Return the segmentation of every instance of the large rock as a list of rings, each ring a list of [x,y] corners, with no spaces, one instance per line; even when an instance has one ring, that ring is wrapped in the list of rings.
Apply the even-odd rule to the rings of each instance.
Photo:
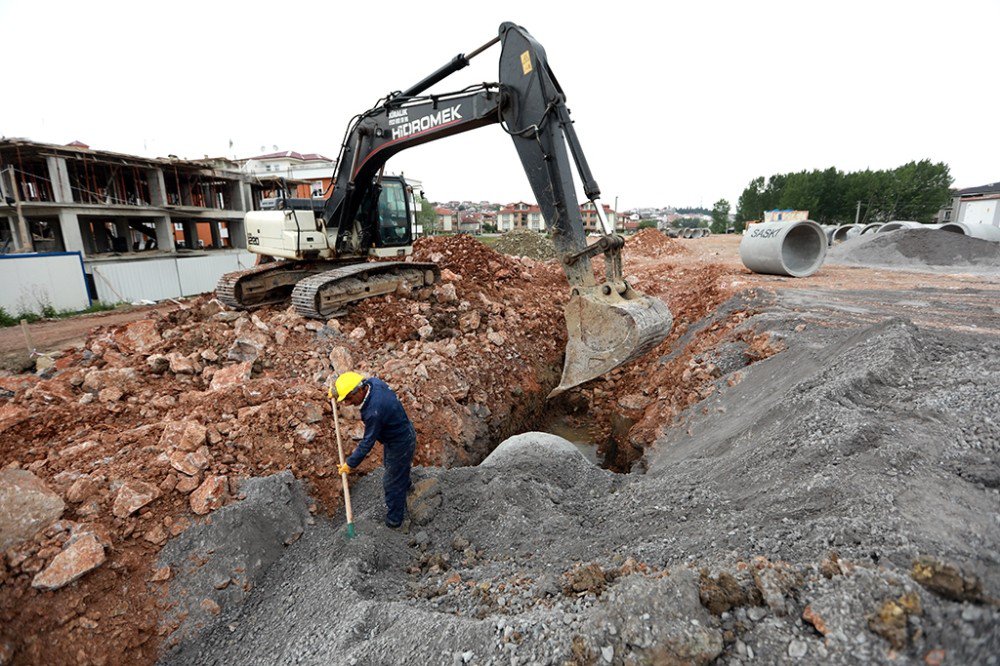
[[[196,450],[206,443],[207,429],[203,425],[195,421],[173,421],[167,423],[161,436],[159,446],[165,450],[174,449],[187,452]]]
[[[149,319],[144,319],[130,323],[115,334],[115,341],[121,350],[127,352],[143,352],[153,348],[162,342],[162,338],[156,329],[156,321]]]
[[[68,545],[63,551],[56,555],[47,567],[34,577],[32,586],[39,589],[48,590],[58,589],[80,578],[84,575],[102,564],[105,560],[105,552],[103,546],[94,534],[86,534]]]
[[[209,465],[210,461],[202,451],[186,452],[179,450],[170,455],[170,463],[173,468],[189,476],[195,476]]]
[[[10,469],[0,471],[0,552],[32,537],[38,532],[60,518],[65,508],[62,498],[46,486],[37,476],[25,470]]]
[[[213,375],[210,390],[214,391],[232,387],[237,387],[243,384],[250,379],[252,371],[252,362],[249,361],[233,365],[227,366],[219,370]]]
[[[26,409],[12,404],[0,405],[0,434],[12,427],[25,420],[30,416],[30,412]]]
[[[128,481],[121,486],[115,500],[112,510],[113,515],[119,518],[125,518],[151,502],[160,495],[157,487],[143,481]]]
[[[223,476],[210,476],[189,496],[191,509],[195,514],[203,515],[221,507],[225,499],[228,487],[227,478]]]

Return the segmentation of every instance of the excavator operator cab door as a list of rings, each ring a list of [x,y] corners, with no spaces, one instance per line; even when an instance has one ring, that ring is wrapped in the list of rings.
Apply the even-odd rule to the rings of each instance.
[[[400,256],[411,253],[412,237],[412,212],[409,200],[409,195],[405,182],[400,178],[391,178],[387,177],[382,180],[377,209],[377,230],[374,248],[371,253],[377,256]]]

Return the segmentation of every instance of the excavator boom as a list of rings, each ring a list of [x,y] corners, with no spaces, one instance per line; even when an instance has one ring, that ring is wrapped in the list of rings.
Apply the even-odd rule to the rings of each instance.
[[[408,148],[496,123],[511,136],[560,257],[572,294],[565,310],[568,338],[562,381],[550,397],[601,375],[645,353],[668,335],[673,320],[670,311],[661,300],[644,296],[624,281],[622,270],[623,239],[610,228],[598,199],[600,193],[573,127],[563,93],[549,65],[544,49],[521,27],[509,22],[501,24],[498,36],[466,56],[462,53],[407,90],[390,94],[376,106],[351,120],[338,157],[333,189],[323,208],[321,228],[325,238],[316,238],[318,229],[303,230],[297,217],[286,223],[285,257],[334,259],[365,256],[370,248],[386,246],[382,198],[384,165],[393,155]],[[321,304],[347,302],[337,294],[324,296],[325,290],[336,292],[338,279],[372,271],[336,269],[311,274],[294,286],[293,303],[306,316],[328,316]],[[426,90],[467,65],[470,59],[499,41],[501,45],[499,83],[474,85],[453,93],[427,94]],[[596,244],[588,245],[572,177],[574,162],[588,198],[596,208],[605,234]],[[604,254],[605,280],[596,280],[590,258]],[[407,277],[427,285],[438,275],[422,265],[420,275]],[[390,273],[380,273],[380,280],[392,279]],[[239,287],[226,287],[235,294]]]

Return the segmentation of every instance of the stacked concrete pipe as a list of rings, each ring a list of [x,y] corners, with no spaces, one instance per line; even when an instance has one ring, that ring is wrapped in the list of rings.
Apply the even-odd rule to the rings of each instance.
[[[858,235],[861,230],[861,225],[853,224],[844,224],[836,228],[833,233],[831,239],[833,243],[838,243],[843,242]]]
[[[901,229],[920,228],[925,226],[918,222],[912,221],[890,221],[878,229],[875,233],[887,233]]]
[[[835,225],[821,225],[821,228],[824,232],[827,238],[827,245],[833,245],[833,235],[838,227]]]
[[[939,230],[954,233],[960,233],[977,239],[1000,242],[1000,227],[996,227],[989,224],[977,223],[979,224],[969,224],[957,222],[954,222],[942,225]]]
[[[883,225],[883,223],[872,223],[864,226],[860,231],[860,235],[864,235],[870,233],[876,233]]]
[[[818,223],[810,220],[804,220],[793,222],[768,222],[754,225],[747,230],[740,244],[740,257],[744,265],[753,272],[798,277],[806,277],[817,271],[823,263],[828,247],[826,235]]]

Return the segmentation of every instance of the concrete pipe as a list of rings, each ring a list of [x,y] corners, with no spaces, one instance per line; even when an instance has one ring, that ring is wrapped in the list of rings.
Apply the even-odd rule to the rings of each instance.
[[[744,265],[753,272],[798,277],[806,277],[814,273],[823,263],[827,250],[826,234],[816,222],[808,220],[793,222],[772,222],[753,225],[744,236],[740,244],[740,257]]]
[[[828,245],[833,245],[833,235],[837,227],[834,225],[821,225],[821,228],[826,236]]]
[[[689,228],[684,228],[682,232],[681,233],[681,237],[685,239],[689,239],[692,238],[693,229]]]
[[[887,233],[901,229],[920,228],[925,226],[918,222],[912,221],[890,221],[878,229],[875,233]]]
[[[942,225],[940,229],[944,231],[963,234],[978,239],[990,241],[1000,242],[1000,227],[982,223],[972,224],[955,222]]]
[[[671,238],[678,238],[680,232],[676,229],[668,229],[666,232],[668,237]]]
[[[860,233],[861,225],[853,224],[845,224],[837,227],[832,234],[832,241],[834,244],[846,241]]]
[[[863,235],[871,233],[876,233],[883,225],[883,223],[872,223],[863,227],[860,231],[860,235]]]

